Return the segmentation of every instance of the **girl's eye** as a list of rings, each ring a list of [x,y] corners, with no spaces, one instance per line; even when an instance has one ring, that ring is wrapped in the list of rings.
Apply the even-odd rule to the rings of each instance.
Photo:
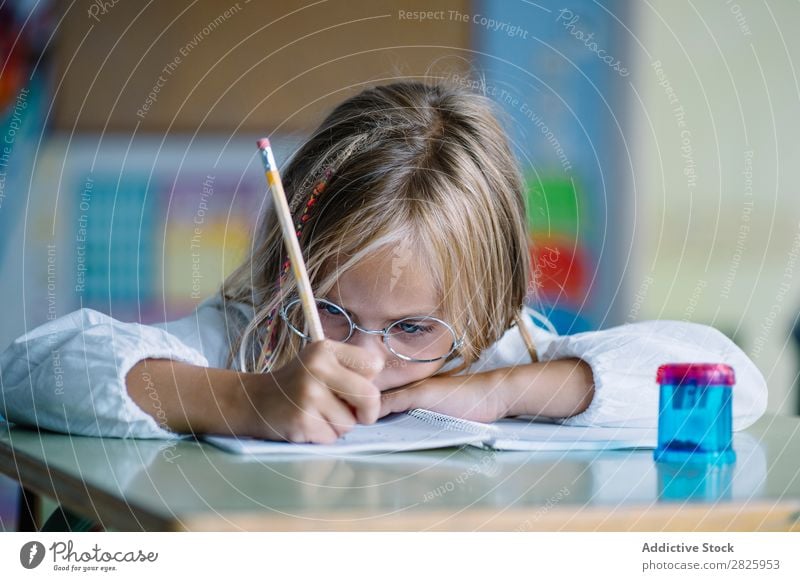
[[[402,323],[398,326],[406,333],[411,334],[423,334],[430,333],[434,327],[415,324],[407,323]]]
[[[339,309],[331,304],[323,303],[318,303],[318,308],[322,314],[326,315],[335,316],[343,316],[343,312]]]

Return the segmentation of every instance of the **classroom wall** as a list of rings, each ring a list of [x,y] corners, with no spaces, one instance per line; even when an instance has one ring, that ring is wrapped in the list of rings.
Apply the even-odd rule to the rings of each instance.
[[[800,197],[797,193],[800,121],[798,72],[794,66],[800,56],[800,40],[794,32],[794,23],[800,22],[800,4],[793,2],[698,2],[658,0],[639,4],[634,50],[637,61],[636,87],[641,102],[634,105],[637,206],[637,239],[640,252],[632,278],[635,298],[631,308],[643,318],[684,319],[713,325],[734,337],[769,379],[771,411],[794,413],[797,405],[795,385],[798,356],[789,334],[800,310]]]
[[[800,47],[788,27],[800,17],[798,4],[775,2],[755,5],[724,0],[700,3],[659,0],[647,3],[606,3],[595,8],[618,18],[627,38],[619,58],[633,63],[626,91],[630,118],[625,139],[632,203],[625,223],[632,228],[618,251],[625,261],[614,277],[630,298],[628,308],[615,311],[616,323],[659,318],[690,320],[713,325],[732,336],[750,354],[770,381],[770,410],[794,412],[797,357],[788,332],[798,311],[797,262],[800,200],[795,193],[799,86],[793,64]],[[399,11],[431,8],[426,2],[328,2],[287,12],[285,3],[200,1],[190,10],[180,3],[156,3],[147,8],[121,1],[94,15],[91,0],[81,0],[57,23],[51,135],[42,141],[30,193],[18,195],[20,213],[11,219],[9,198],[3,208],[7,219],[0,302],[25,306],[10,313],[0,333],[2,344],[47,319],[48,246],[62,220],[72,227],[82,173],[98,151],[101,161],[125,159],[127,143],[144,151],[166,139],[157,165],[163,183],[184,142],[196,140],[198,154],[191,159],[199,171],[213,155],[199,142],[216,143],[218,153],[229,147],[228,141],[250,143],[253,135],[273,130],[293,140],[313,125],[330,106],[366,83],[393,76],[426,75],[470,69],[467,57],[477,42],[474,24],[456,19],[423,22],[399,18]],[[433,8],[470,13],[483,5],[463,0],[436,1]],[[59,241],[58,268],[72,269],[71,242]],[[249,156],[233,170],[248,178],[259,172]],[[59,314],[76,305],[71,299],[57,301]],[[147,101],[160,76],[166,78],[152,103]],[[568,56],[593,56],[578,45]],[[532,70],[549,65],[531,57]],[[586,14],[581,24],[592,26]]]
[[[146,322],[186,315],[232,267],[244,244],[230,241],[229,233],[246,233],[252,224],[232,224],[224,214],[228,203],[234,215],[255,216],[260,172],[251,147],[254,135],[270,133],[278,144],[297,143],[335,103],[369,83],[412,78],[486,79],[493,87],[510,86],[524,107],[510,110],[508,128],[527,181],[527,202],[536,285],[530,284],[528,303],[543,312],[562,334],[618,325],[631,294],[622,270],[622,249],[629,246],[629,180],[614,168],[622,134],[617,119],[625,101],[610,94],[624,79],[600,63],[556,23],[557,11],[532,5],[446,0],[433,3],[382,0],[378,2],[325,2],[308,9],[303,3],[197,2],[189,7],[163,2],[143,8],[129,2],[99,6],[85,0],[62,14],[55,37],[52,135],[41,146],[29,196],[37,201],[30,220],[36,225],[13,239],[19,252],[0,272],[28,271],[30,300],[9,329],[7,339],[44,321],[43,302],[55,317],[82,306],[113,314],[116,318]],[[224,267],[208,233],[202,259],[202,293],[192,293],[191,229],[185,226],[200,206],[206,167],[213,167],[218,205],[213,238],[229,250]],[[620,55],[626,42],[617,42],[619,25],[588,0],[570,0],[572,9],[585,14]],[[552,145],[531,114],[553,129],[567,150],[569,170],[552,161]],[[532,70],[533,84],[497,73],[495,64],[513,58]],[[83,223],[90,223],[87,253],[97,259],[80,272],[77,240]],[[48,303],[45,291],[55,262],[58,296]],[[587,80],[580,87],[571,81],[581,72]],[[562,49],[571,57],[568,63],[559,57]],[[603,106],[610,116],[594,115]]]
[[[40,135],[41,125],[26,124],[26,169],[17,161],[14,192],[2,205],[0,240],[0,302],[22,306],[8,313],[0,330],[0,346],[50,319],[84,306],[94,308],[123,320],[152,321],[186,314],[230,272],[247,247],[246,237],[263,200],[263,173],[253,145],[257,136],[273,135],[279,160],[337,103],[369,83],[401,78],[430,78],[468,69],[471,24],[462,22],[420,22],[400,14],[426,10],[423,0],[304,3],[201,0],[193,3],[161,2],[144,5],[132,2],[104,3],[79,0],[72,5],[52,5],[52,44],[48,46],[54,69],[42,117],[49,130]],[[201,210],[204,214],[201,264],[192,264],[193,220]],[[467,12],[468,0],[441,0],[437,9]],[[78,251],[87,249],[94,258],[86,273],[79,271]],[[203,186],[211,175],[213,204]],[[78,241],[87,223],[90,242]]]
[[[469,22],[418,20],[400,15],[433,9],[425,0],[357,0],[325,2],[278,2],[201,0],[197,2],[114,3],[106,10],[98,10],[95,0],[79,0],[63,17],[57,42],[59,77],[54,128],[63,131],[151,131],[160,132],[306,130],[321,120],[321,115],[369,81],[466,69],[471,26]],[[468,12],[469,0],[437,0],[435,9]]]

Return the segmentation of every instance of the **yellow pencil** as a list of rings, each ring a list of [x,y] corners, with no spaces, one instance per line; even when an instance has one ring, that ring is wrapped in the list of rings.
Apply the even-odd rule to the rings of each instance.
[[[262,138],[257,141],[265,171],[267,181],[271,191],[274,204],[282,230],[283,239],[288,251],[294,276],[296,280],[305,318],[310,328],[311,341],[320,341],[325,338],[322,326],[298,240],[288,204],[271,147],[268,138]]]

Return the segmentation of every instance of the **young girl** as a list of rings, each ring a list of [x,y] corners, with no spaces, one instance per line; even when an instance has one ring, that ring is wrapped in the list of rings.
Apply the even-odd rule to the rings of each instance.
[[[193,314],[180,320],[151,326],[120,322],[91,309],[82,309],[38,327],[14,341],[0,357],[3,414],[8,420],[76,434],[153,438],[177,437],[186,433],[236,434],[300,442],[330,443],[359,423],[371,423],[387,413],[421,407],[485,422],[512,415],[538,415],[580,425],[657,426],[656,367],[665,362],[724,362],[735,368],[734,427],[742,430],[765,411],[767,391],[763,375],[739,348],[713,327],[678,321],[641,322],[563,337],[533,324],[544,317],[525,306],[530,270],[522,179],[489,99],[454,87],[405,82],[367,89],[338,106],[285,166],[282,175],[327,340],[309,343],[276,217],[270,208],[262,218],[249,257],[223,284],[220,292],[201,303]]]

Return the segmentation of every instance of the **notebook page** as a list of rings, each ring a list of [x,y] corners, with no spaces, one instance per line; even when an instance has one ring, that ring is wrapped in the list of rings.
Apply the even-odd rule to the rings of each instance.
[[[569,451],[578,450],[607,450],[639,448],[655,448],[657,443],[657,429],[570,426],[521,418],[505,418],[489,424],[497,430],[485,442],[486,446],[499,450]]]
[[[371,425],[358,424],[349,432],[332,444],[296,443],[227,436],[204,436],[203,440],[232,453],[252,455],[287,454],[310,454],[333,455],[347,453],[410,451],[480,443],[486,433],[479,431],[461,429],[457,426],[446,423],[440,423],[431,418],[411,413],[419,410],[412,410],[411,412],[390,414]]]

